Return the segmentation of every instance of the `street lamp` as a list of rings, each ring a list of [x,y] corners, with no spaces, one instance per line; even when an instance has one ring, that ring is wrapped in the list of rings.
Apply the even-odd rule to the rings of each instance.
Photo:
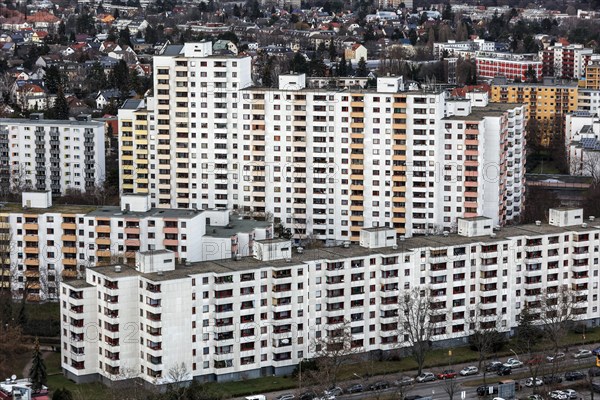
[[[509,349],[515,356],[518,361],[519,357],[517,353],[512,349]]]

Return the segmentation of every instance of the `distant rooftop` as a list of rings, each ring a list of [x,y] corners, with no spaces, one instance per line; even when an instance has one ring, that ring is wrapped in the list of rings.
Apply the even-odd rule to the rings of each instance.
[[[520,106],[522,105],[518,103],[507,103],[489,102],[486,106],[482,107],[472,107],[469,115],[465,116],[455,115],[443,118],[442,120],[454,120],[477,119],[482,119],[487,116],[498,116],[503,114],[508,111]]]
[[[265,228],[271,225],[271,223],[264,221],[259,221],[251,219],[239,219],[235,214],[231,214],[228,226],[214,226],[208,225],[206,228],[206,236],[220,238],[226,238],[231,236],[240,232],[250,232],[256,228]]]

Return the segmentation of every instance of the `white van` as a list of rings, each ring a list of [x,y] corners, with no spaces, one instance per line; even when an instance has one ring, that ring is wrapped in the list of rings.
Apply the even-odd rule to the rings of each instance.
[[[251,396],[245,397],[245,400],[266,400],[266,396],[264,395],[253,395],[255,396]]]

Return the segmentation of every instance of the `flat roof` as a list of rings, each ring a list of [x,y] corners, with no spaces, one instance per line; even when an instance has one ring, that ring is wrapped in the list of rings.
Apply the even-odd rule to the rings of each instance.
[[[249,232],[257,228],[265,228],[271,225],[269,222],[250,219],[238,219],[233,215],[231,215],[228,226],[217,226],[207,225],[205,236],[220,238],[227,238],[240,232]]]
[[[77,279],[75,280],[70,280],[63,282],[66,284],[74,288],[78,289],[82,288],[80,289],[91,287],[93,287],[94,286],[86,282],[86,280],[82,279]]]
[[[43,126],[54,125],[62,125],[79,126],[83,125],[90,126],[88,125],[102,126],[105,124],[99,121],[91,120],[82,121],[78,120],[65,120],[43,119],[28,119],[24,118],[18,119],[4,118],[0,118],[0,125],[39,125]]]
[[[572,232],[589,232],[600,227],[599,225],[589,225],[584,228],[581,224],[565,227],[561,227],[544,224],[538,226],[534,224],[504,227],[498,231],[494,232],[494,238],[489,235],[473,237],[462,236],[457,234],[443,235],[418,236],[398,241],[395,247],[384,247],[372,249],[354,244],[347,247],[340,246],[334,247],[305,248],[302,253],[293,252],[289,261],[284,259],[264,261],[259,260],[251,256],[243,257],[238,260],[231,258],[219,260],[196,262],[185,265],[179,265],[170,271],[163,271],[160,275],[156,272],[143,274],[130,267],[123,266],[120,272],[115,272],[114,266],[92,268],[93,271],[111,278],[126,276],[139,275],[152,281],[165,281],[175,279],[183,279],[193,275],[205,273],[216,273],[239,272],[264,268],[278,268],[293,267],[317,260],[333,261],[379,255],[384,256],[411,253],[416,249],[450,247],[471,245],[480,243],[485,244],[497,243],[515,237],[533,237],[552,234],[560,234]]]
[[[472,107],[470,112],[467,116],[454,115],[447,117],[442,118],[442,120],[455,120],[476,119],[480,120],[487,116],[497,116],[501,115],[510,110],[511,110],[524,105],[521,103],[509,103],[490,102],[486,106],[482,107]]]
[[[124,217],[147,218],[151,217],[170,218],[193,218],[203,213],[203,210],[163,208],[152,208],[148,211],[145,212],[127,211],[122,210],[119,206],[103,206],[95,209],[87,214],[88,216],[99,217]]]
[[[35,214],[57,213],[64,214],[86,214],[95,210],[99,206],[89,205],[54,204],[48,208],[31,208],[33,207],[24,208],[21,203],[0,203],[0,213],[12,213]]]

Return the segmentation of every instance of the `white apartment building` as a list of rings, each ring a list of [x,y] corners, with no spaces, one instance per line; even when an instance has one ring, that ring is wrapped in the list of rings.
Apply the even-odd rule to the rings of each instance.
[[[446,42],[434,42],[433,53],[436,59],[440,59],[445,52],[447,52],[447,56],[451,57],[460,56],[464,58],[470,58],[474,57],[477,51],[494,52],[496,49],[496,42],[485,41],[484,39],[476,39],[472,40],[464,41],[449,40]]]
[[[569,160],[570,175],[591,176],[595,182],[600,179],[600,119],[598,115],[585,112],[575,112],[577,113],[567,114],[565,126],[567,152]]]
[[[103,182],[105,178],[105,131],[103,123],[84,118],[80,120],[44,120],[40,114],[32,114],[30,119],[0,119],[0,183],[5,189],[12,188],[42,190],[51,190],[54,195],[64,194],[67,189],[75,189],[81,191],[92,189]]]
[[[565,209],[550,211],[550,224],[533,224],[494,229],[492,219],[479,217],[459,219],[459,234],[419,237],[397,241],[395,230],[387,228],[362,229],[361,244],[291,252],[291,242],[283,240],[255,241],[254,256],[175,266],[173,254],[167,251],[139,254],[136,268],[121,266],[98,267],[88,271],[84,280],[65,282],[61,287],[62,368],[67,377],[78,382],[97,380],[109,381],[136,377],[153,384],[168,383],[168,370],[184,362],[192,378],[207,381],[220,381],[288,374],[301,360],[313,357],[315,338],[334,334],[346,320],[352,337],[351,345],[358,352],[385,351],[407,346],[407,338],[399,327],[399,296],[412,290],[424,291],[431,299],[435,341],[467,342],[474,314],[481,326],[507,332],[516,327],[520,311],[527,306],[535,317],[540,311],[540,296],[558,294],[562,287],[570,288],[575,297],[573,309],[574,318],[596,327],[600,322],[598,307],[600,226],[584,222],[582,210]]]
[[[585,111],[593,115],[600,115],[600,89],[587,89],[579,87],[577,90],[578,94],[578,105],[577,109],[581,111]]]
[[[405,235],[455,229],[457,217],[484,215],[493,218],[495,224],[501,225],[519,215],[522,196],[525,106],[492,104],[485,96],[458,106],[442,91],[405,91],[402,77],[379,77],[375,91],[358,88],[325,89],[307,88],[305,75],[281,75],[277,89],[250,86],[249,58],[213,56],[205,45],[191,43],[169,50],[155,62],[155,96],[144,101],[128,102],[119,112],[121,151],[121,189],[123,193],[149,193],[152,207],[236,209],[251,215],[267,215],[293,229],[296,241],[311,238],[338,241],[358,241],[362,227],[391,225]],[[505,147],[513,149],[509,178],[501,173],[488,180],[491,169],[506,168],[498,165]],[[491,199],[513,197],[505,210]],[[199,55],[195,56],[195,46],[200,46]]]
[[[0,271],[1,284],[10,284],[14,295],[19,298],[26,297],[29,301],[56,300],[58,296],[57,288],[62,280],[84,275],[86,268],[126,261],[132,265],[135,261],[135,253],[141,251],[150,252],[168,249],[180,263],[204,261],[250,255],[254,240],[270,239],[273,234],[272,224],[268,222],[240,219],[226,210],[161,209],[151,208],[148,195],[130,195],[121,197],[121,206],[104,206],[52,205],[50,192],[24,193],[22,206],[7,202],[0,211],[0,229],[3,234],[2,239],[10,241],[9,246],[3,244],[4,256],[10,260],[11,271]],[[6,281],[4,272],[10,277],[10,282]]]

